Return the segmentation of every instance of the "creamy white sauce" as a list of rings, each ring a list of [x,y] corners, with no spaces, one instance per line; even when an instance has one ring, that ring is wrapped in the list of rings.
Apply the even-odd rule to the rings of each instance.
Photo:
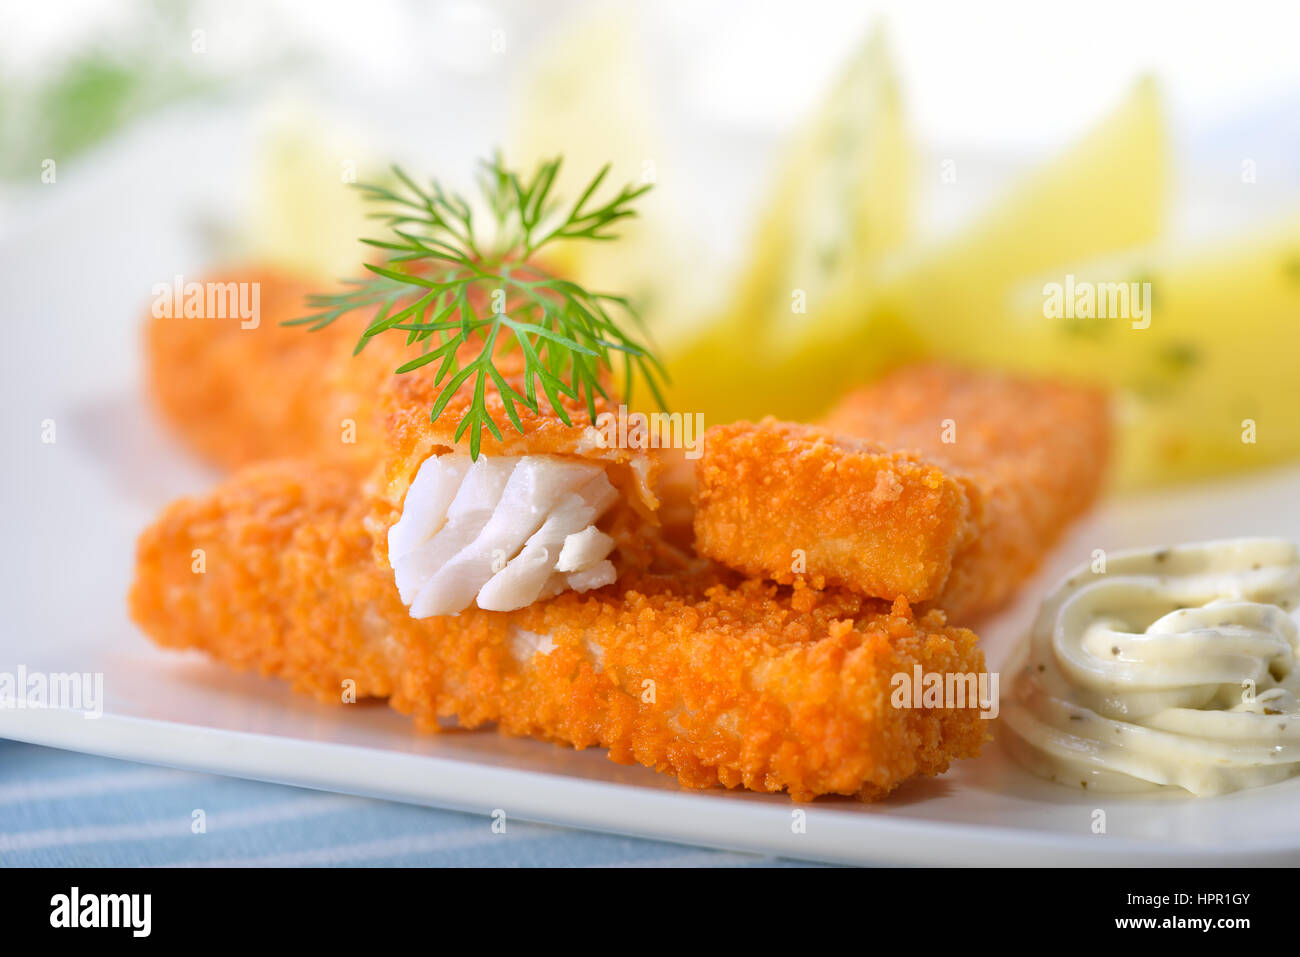
[[[1204,796],[1272,783],[1300,773],[1300,641],[1295,613],[1300,604],[1300,549],[1282,540],[1237,539],[1109,555],[1102,573],[1082,565],[1047,597],[1015,666],[1011,700],[1002,704],[1011,750],[1035,772],[1067,785],[1105,790],[1144,790],[1171,786]]]
[[[415,618],[455,614],[475,603],[487,610],[511,611],[569,588],[581,591],[611,583],[617,575],[608,557],[615,543],[594,524],[618,497],[601,466],[554,455],[481,457],[472,464],[467,455],[432,456],[421,465],[405,496],[402,515],[388,532],[389,557],[400,598]]]

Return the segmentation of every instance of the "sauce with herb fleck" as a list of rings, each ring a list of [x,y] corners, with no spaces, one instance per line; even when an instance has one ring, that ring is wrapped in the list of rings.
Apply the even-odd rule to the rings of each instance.
[[[1300,551],[1294,543],[1268,539],[1237,539],[1112,555],[1103,572],[1077,568],[1046,600],[1016,663],[1010,701],[1002,704],[1010,748],[1032,771],[1067,785],[1100,790],[1145,790],[1171,786],[1204,796],[1272,783],[1300,773],[1300,643],[1295,612],[1300,605]]]

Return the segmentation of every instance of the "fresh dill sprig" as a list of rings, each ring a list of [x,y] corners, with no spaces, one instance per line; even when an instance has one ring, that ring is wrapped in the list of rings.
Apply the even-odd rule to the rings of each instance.
[[[472,379],[472,399],[454,434],[457,442],[469,429],[471,457],[477,459],[484,427],[501,441],[501,431],[486,408],[489,391],[497,391],[512,426],[522,432],[518,405],[538,413],[538,384],[555,414],[571,426],[561,396],[584,405],[594,423],[596,395],[607,396],[600,379],[602,369],[613,370],[613,353],[621,355],[625,397],[638,374],[663,409],[659,378],[667,378],[659,361],[614,318],[617,313],[641,326],[639,316],[624,296],[593,292],[548,271],[535,258],[547,245],[570,240],[614,240],[614,225],[636,215],[631,204],[651,186],[625,186],[611,199],[597,206],[592,199],[610,170],[605,166],[570,207],[550,196],[563,159],[543,162],[529,181],[505,167],[499,154],[481,163],[477,183],[492,222],[486,235],[467,200],[434,181],[425,189],[395,166],[395,188],[358,183],[367,199],[387,205],[386,211],[370,214],[390,227],[390,238],[361,240],[387,253],[382,264],[365,263],[372,276],[346,281],[343,293],[308,297],[311,314],[285,323],[317,330],[356,310],[375,310],[374,317],[360,337],[354,355],[378,334],[394,330],[405,333],[408,346],[420,346],[420,354],[395,370],[399,375],[438,362],[433,384],[440,387],[429,414],[435,422],[458,391]],[[495,358],[518,348],[524,358],[522,394],[498,370]],[[473,359],[464,360],[460,353],[476,349]]]

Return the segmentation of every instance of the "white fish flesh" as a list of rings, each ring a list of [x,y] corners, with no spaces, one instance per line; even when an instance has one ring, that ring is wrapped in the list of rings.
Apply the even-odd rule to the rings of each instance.
[[[393,525],[388,535],[389,555],[401,599],[415,618],[455,614],[475,603],[486,610],[514,610],[570,587],[581,591],[611,583],[617,574],[608,557],[615,543],[594,525],[619,496],[600,465],[551,455],[487,457],[471,464],[468,456],[451,454],[427,458],[409,487],[398,522]]]

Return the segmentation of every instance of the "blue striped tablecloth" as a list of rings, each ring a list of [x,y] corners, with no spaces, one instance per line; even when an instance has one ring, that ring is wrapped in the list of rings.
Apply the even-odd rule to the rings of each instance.
[[[486,817],[149,766],[0,740],[0,866],[787,866],[795,862],[510,821],[505,834],[494,834]],[[202,810],[206,833],[194,834],[191,824],[196,810]]]

